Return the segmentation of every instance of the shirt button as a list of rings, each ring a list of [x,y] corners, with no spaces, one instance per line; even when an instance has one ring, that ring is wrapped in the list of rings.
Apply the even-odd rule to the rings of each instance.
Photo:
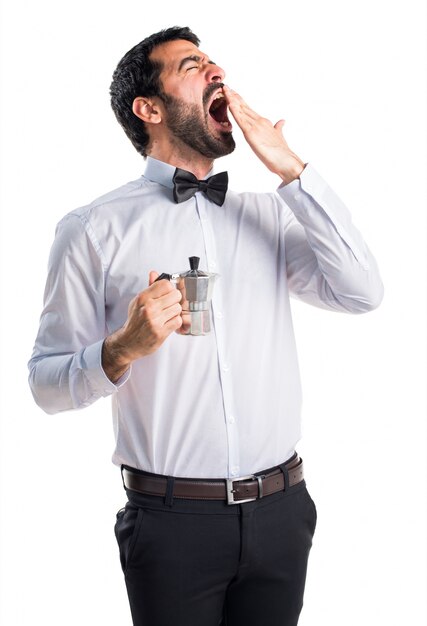
[[[239,466],[233,466],[231,469],[231,475],[234,476],[238,476],[239,472]]]
[[[230,369],[230,365],[228,363],[224,363],[223,367],[222,368],[224,372],[228,372]]]
[[[216,317],[219,319],[223,319],[224,315],[221,311],[217,311],[216,313]]]
[[[230,424],[234,424],[235,423],[235,419],[234,415],[230,415],[228,419],[228,420]]]
[[[210,270],[214,270],[216,267],[216,262],[214,261],[209,261],[209,268]]]

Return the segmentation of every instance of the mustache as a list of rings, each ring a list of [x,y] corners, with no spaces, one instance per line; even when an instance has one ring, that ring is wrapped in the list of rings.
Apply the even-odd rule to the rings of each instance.
[[[220,83],[214,82],[216,83],[210,83],[206,88],[203,94],[203,104],[205,107],[210,98],[213,94],[215,92],[219,89],[224,87],[224,83]]]

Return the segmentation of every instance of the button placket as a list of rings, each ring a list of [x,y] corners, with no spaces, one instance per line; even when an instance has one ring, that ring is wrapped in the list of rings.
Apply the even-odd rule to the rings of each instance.
[[[239,442],[237,422],[234,410],[234,400],[230,374],[231,365],[226,356],[226,338],[224,325],[216,322],[223,319],[224,315],[223,297],[220,278],[214,288],[212,300],[213,324],[216,340],[220,381],[223,397],[223,403],[228,444],[228,459],[229,475],[238,477],[240,463]],[[206,209],[205,198],[197,193],[197,206],[204,239],[206,259],[209,271],[221,273],[217,260],[215,238]],[[233,471],[238,472],[233,475]]]

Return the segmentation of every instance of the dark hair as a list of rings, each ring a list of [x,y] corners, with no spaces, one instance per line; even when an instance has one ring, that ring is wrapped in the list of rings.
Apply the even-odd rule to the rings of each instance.
[[[126,53],[119,63],[113,75],[113,79],[110,87],[111,105],[118,121],[136,149],[140,153],[145,157],[147,154],[146,150],[149,140],[149,136],[146,130],[144,122],[133,113],[132,108],[133,102],[136,97],[164,97],[163,90],[160,79],[162,67],[161,63],[150,60],[150,55],[155,47],[166,42],[180,39],[187,40],[198,46],[200,41],[198,37],[187,27],[172,27],[160,31],[148,37],[139,43]]]

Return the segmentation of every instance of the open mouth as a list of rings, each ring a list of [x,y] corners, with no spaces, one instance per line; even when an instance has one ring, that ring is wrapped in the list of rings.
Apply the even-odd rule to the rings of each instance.
[[[228,110],[227,102],[224,95],[220,90],[215,95],[215,96],[209,108],[209,114],[213,119],[216,122],[221,125],[224,130],[231,130],[232,126],[228,118],[227,112]]]

